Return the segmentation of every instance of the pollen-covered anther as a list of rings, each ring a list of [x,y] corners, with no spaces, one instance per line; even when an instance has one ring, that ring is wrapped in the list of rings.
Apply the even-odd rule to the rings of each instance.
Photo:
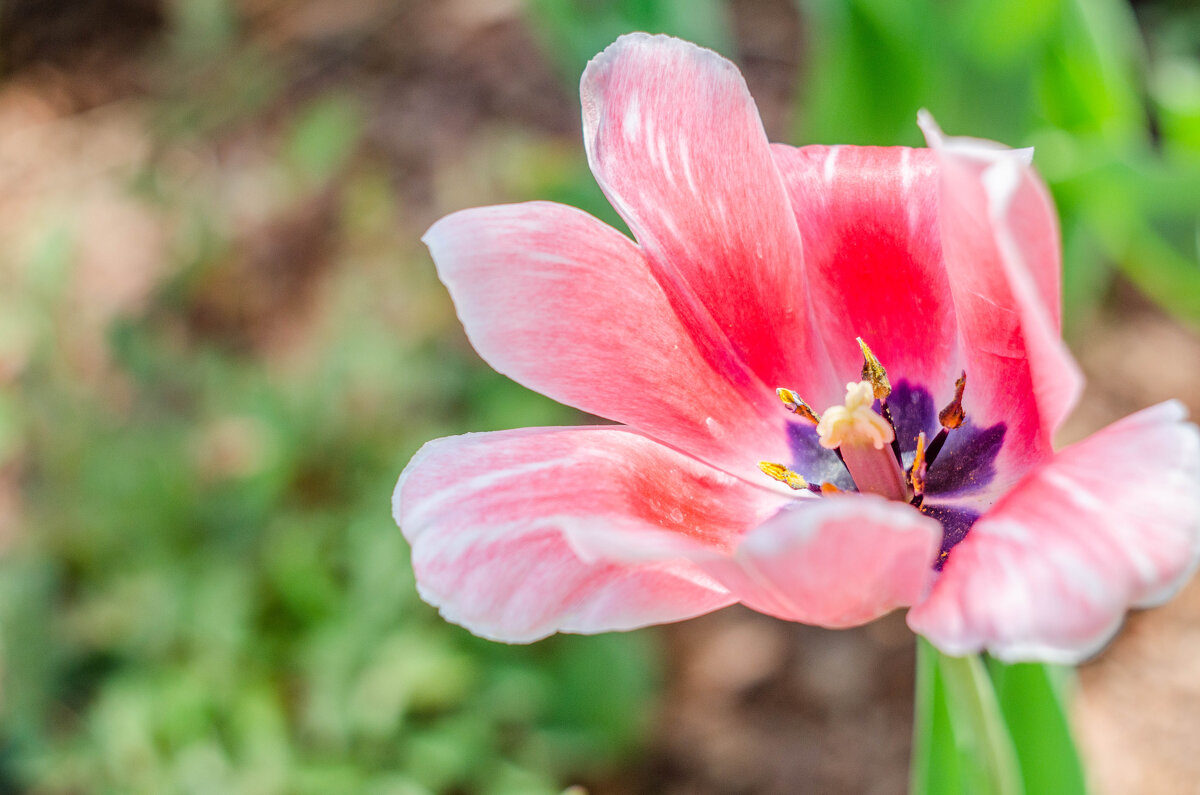
[[[834,449],[846,444],[858,446],[869,445],[878,450],[891,443],[895,436],[891,425],[872,408],[875,396],[872,384],[866,381],[847,383],[847,395],[844,405],[832,407],[825,411],[817,427],[820,445],[828,449]]]
[[[938,419],[942,427],[949,429],[955,429],[961,426],[965,418],[965,412],[962,405],[963,394],[965,389],[966,377],[965,370],[955,382],[955,395],[953,400],[939,412]]]
[[[819,423],[821,418],[811,407],[792,390],[780,387],[776,390],[778,396],[788,410],[806,419],[815,424]]]
[[[923,496],[925,489],[925,481],[927,468],[925,455],[926,445],[926,437],[923,431],[918,434],[915,456],[908,474],[909,483],[915,497],[919,498]]]
[[[783,483],[795,490],[808,489],[809,483],[799,474],[778,463],[766,462],[760,462],[758,465],[761,471],[773,479]]]
[[[886,370],[861,337],[856,338],[864,358],[864,362],[861,373],[861,379],[871,384],[875,398],[884,401],[892,392]]]
[[[965,411],[962,404],[962,400],[966,382],[966,374],[964,370],[955,383],[955,395],[952,401],[940,411],[938,416],[941,427],[928,447],[926,453],[927,466],[933,465],[948,438],[950,431],[961,426],[965,419]]]

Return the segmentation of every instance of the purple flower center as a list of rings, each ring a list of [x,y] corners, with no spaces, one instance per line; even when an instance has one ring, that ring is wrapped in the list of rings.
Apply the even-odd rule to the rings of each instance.
[[[892,386],[887,405],[895,431],[895,440],[900,453],[900,466],[906,471],[912,466],[917,450],[919,436],[923,432],[927,440],[935,440],[941,433],[946,438],[925,470],[923,497],[913,499],[913,504],[922,512],[938,520],[943,526],[943,541],[936,568],[940,569],[951,549],[964,538],[981,513],[982,506],[978,502],[996,475],[995,462],[1004,440],[1006,427],[1003,422],[981,428],[967,416],[957,428],[947,431],[942,428],[932,394],[926,389],[903,379]],[[838,451],[827,449],[820,444],[817,428],[811,422],[789,422],[788,429],[793,457],[789,468],[815,484],[829,483],[843,491],[858,491],[857,486]],[[876,410],[882,408],[877,400]]]

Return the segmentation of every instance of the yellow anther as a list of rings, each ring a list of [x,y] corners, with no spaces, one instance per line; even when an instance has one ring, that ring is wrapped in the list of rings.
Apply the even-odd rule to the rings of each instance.
[[[912,488],[914,496],[919,496],[923,495],[925,488],[926,460],[925,456],[926,444],[926,437],[923,431],[918,434],[915,456],[909,471],[909,482]]]
[[[820,487],[821,494],[832,494],[841,493],[842,490],[832,483],[828,482],[823,482]]]
[[[955,383],[955,396],[951,403],[941,410],[938,416],[939,422],[944,428],[953,429],[959,428],[965,419],[965,412],[962,405],[962,401],[966,380],[966,375],[964,370]]]
[[[891,443],[894,438],[894,432],[890,424],[873,409],[874,395],[872,384],[866,381],[847,383],[847,393],[845,405],[831,407],[825,411],[817,427],[820,444],[827,449],[834,449],[844,444],[857,445],[869,445],[878,450]]]
[[[810,406],[793,391],[786,388],[777,388],[777,394],[787,409],[792,412],[816,424],[820,422],[820,416],[815,413]]]
[[[890,395],[892,391],[886,370],[860,336],[857,341],[864,357],[864,362],[861,373],[862,380],[870,383],[873,389],[874,397],[882,401]]]
[[[773,479],[783,483],[795,490],[799,490],[807,488],[808,484],[806,480],[799,474],[778,463],[764,462],[760,462],[758,465],[761,471]]]

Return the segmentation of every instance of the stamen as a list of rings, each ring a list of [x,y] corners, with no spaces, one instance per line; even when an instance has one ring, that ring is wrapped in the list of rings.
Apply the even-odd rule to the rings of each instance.
[[[871,383],[873,389],[874,397],[880,401],[880,412],[893,431],[892,450],[898,464],[902,466],[902,459],[899,441],[894,434],[896,426],[890,411],[887,400],[891,393],[891,387],[886,370],[861,337],[856,338],[864,357],[864,362],[861,374],[862,379]]]
[[[926,464],[927,468],[934,463],[947,439],[950,430],[944,427],[938,431],[933,440],[928,446],[926,452]]]
[[[835,494],[840,493],[843,491],[831,482],[823,482],[820,487],[820,492],[823,494]]]
[[[861,373],[862,380],[870,383],[873,388],[874,398],[883,401],[891,394],[891,386],[885,369],[861,337],[856,338],[864,357],[864,362]]]
[[[918,434],[916,450],[912,465],[908,474],[908,479],[915,498],[919,499],[923,497],[925,486],[925,479],[927,468],[925,453],[926,443],[926,434],[922,431]]]
[[[816,414],[810,406],[793,391],[783,387],[777,389],[777,394],[787,409],[792,412],[816,424],[820,422],[820,415]]]
[[[942,427],[949,429],[955,429],[961,426],[965,418],[965,412],[962,405],[962,400],[966,382],[966,375],[964,370],[955,383],[955,397],[948,405],[939,412],[938,419]]]
[[[962,405],[962,400],[966,382],[966,375],[964,370],[955,383],[955,397],[948,405],[939,412],[938,418],[942,427],[929,446],[926,454],[927,466],[931,466],[937,457],[946,441],[950,430],[960,427],[965,420],[965,411]]]
[[[795,490],[801,490],[809,487],[808,482],[799,474],[778,463],[764,462],[760,462],[758,465],[761,471],[773,479],[783,483]]]

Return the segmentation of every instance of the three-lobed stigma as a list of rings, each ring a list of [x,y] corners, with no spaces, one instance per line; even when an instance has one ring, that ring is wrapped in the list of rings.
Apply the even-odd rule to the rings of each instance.
[[[895,436],[894,428],[883,416],[874,410],[875,390],[870,381],[850,382],[846,386],[846,398],[843,405],[834,406],[825,411],[817,427],[821,446],[833,450],[848,445],[869,445],[878,450],[891,443]]]

